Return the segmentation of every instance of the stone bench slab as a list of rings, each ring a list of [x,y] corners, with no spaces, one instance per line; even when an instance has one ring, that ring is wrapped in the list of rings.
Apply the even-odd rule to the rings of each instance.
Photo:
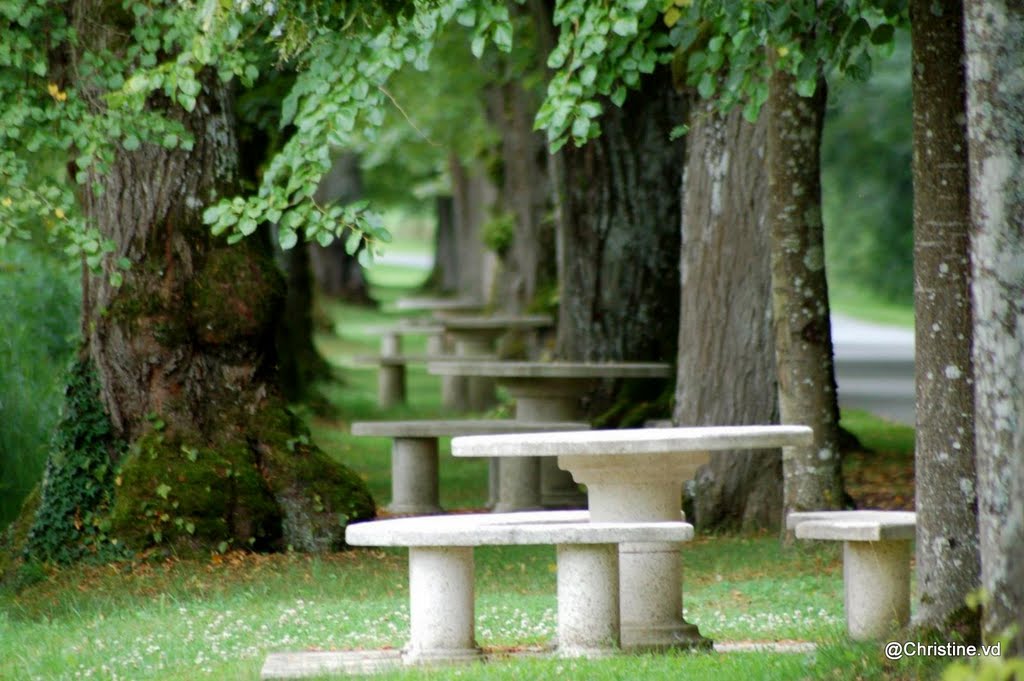
[[[412,438],[430,438],[477,434],[522,433],[553,431],[589,430],[590,424],[578,422],[534,422],[505,419],[460,419],[454,420],[367,421],[363,422],[355,422],[350,426],[353,435]]]
[[[787,517],[787,528],[794,531],[798,539],[853,541],[877,541],[910,540],[915,537],[916,514],[912,512],[898,511],[888,511],[857,510],[849,511],[789,513]]]
[[[390,546],[423,547],[454,546],[462,547],[508,545],[617,544],[627,542],[688,542],[693,536],[693,526],[682,522],[639,523],[615,522],[590,522],[587,511],[545,511],[495,514],[464,514],[393,519],[351,524],[346,531],[346,543],[357,546]]]

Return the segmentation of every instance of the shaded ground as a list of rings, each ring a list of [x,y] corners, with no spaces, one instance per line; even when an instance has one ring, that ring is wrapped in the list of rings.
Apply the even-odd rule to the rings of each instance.
[[[844,484],[847,492],[855,501],[857,508],[871,508],[891,510],[914,510],[914,430],[903,425],[874,418],[863,412],[843,410],[842,425],[858,437],[864,448],[844,453]]]

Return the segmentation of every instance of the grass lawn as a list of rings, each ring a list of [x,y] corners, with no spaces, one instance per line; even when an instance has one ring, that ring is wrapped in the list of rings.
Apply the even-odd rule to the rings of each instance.
[[[47,570],[40,580],[18,592],[0,591],[0,679],[257,679],[265,655],[270,651],[399,647],[406,641],[408,623],[406,556],[402,550],[354,550],[328,556],[227,554],[204,560],[142,561]],[[810,641],[819,644],[815,653],[681,653],[629,656],[603,660],[518,659],[450,669],[412,670],[373,678],[567,679],[855,679],[936,678],[946,661],[920,657],[899,663],[887,663],[878,644],[854,644],[845,640],[840,549],[836,544],[803,542],[783,548],[775,535],[702,535],[684,547],[686,617],[716,641]],[[317,341],[341,374],[341,382],[323,387],[336,416],[308,416],[316,440],[328,453],[359,471],[382,506],[389,498],[389,440],[380,438],[354,438],[347,431],[353,419],[440,416],[438,379],[413,366],[409,375],[412,404],[384,411],[377,409],[375,369],[352,364],[353,355],[376,351],[376,337],[370,328],[396,318],[398,313],[329,304],[322,311],[337,324]],[[486,547],[477,550],[477,636],[481,645],[495,653],[549,642],[555,631],[554,547]],[[861,494],[886,485],[886,478],[872,477],[875,462],[906,470],[912,459],[913,433],[862,414],[844,414],[844,424],[877,452],[849,458],[849,471],[860,476]],[[441,503],[450,509],[480,509],[486,494],[486,462],[457,460],[441,454]],[[407,351],[421,352],[423,339],[406,338]],[[400,290],[380,288],[380,297],[391,301]]]

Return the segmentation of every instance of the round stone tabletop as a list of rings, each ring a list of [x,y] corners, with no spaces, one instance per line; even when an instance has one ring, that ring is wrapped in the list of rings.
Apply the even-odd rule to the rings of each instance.
[[[788,425],[755,425],[751,426],[724,426],[603,430],[523,434],[519,435],[488,435],[457,437],[452,441],[452,455],[459,457],[561,456],[590,457],[673,453],[739,449],[764,449],[788,446],[812,444],[813,432],[808,426]]]

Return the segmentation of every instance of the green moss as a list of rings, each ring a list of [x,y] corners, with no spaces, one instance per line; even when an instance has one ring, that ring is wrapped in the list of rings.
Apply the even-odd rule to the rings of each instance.
[[[666,419],[671,415],[671,406],[674,393],[674,383],[670,381],[667,385],[664,381],[657,379],[638,379],[623,381],[609,408],[591,420],[595,428],[623,428],[640,427],[648,419]]]
[[[27,543],[29,533],[39,508],[41,501],[40,485],[36,485],[24,500],[18,516],[0,535],[0,584],[11,583],[23,563],[22,557]]]
[[[195,447],[182,443],[165,440],[163,435],[154,431],[136,441],[122,463],[116,497],[111,518],[112,532],[132,549],[145,549],[157,546],[172,548],[179,553],[230,547],[266,550],[280,547],[281,536],[281,512],[260,472],[254,464],[252,452],[244,442],[214,449]]]
[[[190,284],[188,292],[193,326],[199,338],[205,343],[223,345],[243,339],[261,336],[271,329],[284,295],[284,281],[271,259],[250,248],[237,245],[233,247],[216,249],[210,252],[203,266]]]
[[[332,460],[310,441],[308,430],[298,417],[280,404],[260,411],[253,421],[256,426],[255,436],[260,444],[261,465],[278,501],[285,510],[284,531],[286,544],[296,549],[310,551],[336,550],[344,547],[344,530],[349,523],[373,518],[376,514],[375,502],[361,477],[350,469]]]

